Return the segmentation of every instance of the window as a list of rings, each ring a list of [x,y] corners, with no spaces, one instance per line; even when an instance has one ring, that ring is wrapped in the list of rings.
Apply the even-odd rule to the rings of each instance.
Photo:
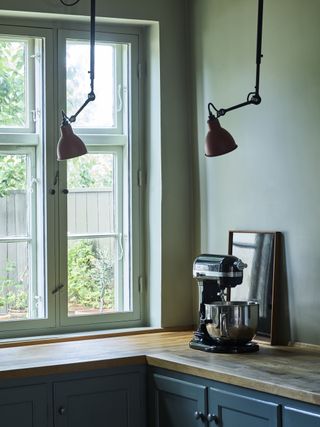
[[[139,182],[140,168],[139,131],[139,84],[138,75],[139,51],[139,32],[96,32],[95,92],[97,99],[83,110],[73,125],[74,132],[80,135],[89,150],[87,155],[63,162],[56,162],[56,149],[61,111],[66,111],[68,116],[74,114],[84,101],[89,91],[89,34],[80,30],[60,29],[43,29],[0,26],[0,300],[0,336],[12,336],[142,325],[140,285],[141,276],[141,218],[140,209],[141,199]],[[54,49],[56,39],[59,49]]]

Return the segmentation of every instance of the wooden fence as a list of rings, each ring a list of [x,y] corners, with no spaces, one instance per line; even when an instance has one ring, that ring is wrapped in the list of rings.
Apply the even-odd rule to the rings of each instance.
[[[0,242],[0,303],[1,301],[1,289],[7,280],[22,284],[26,291],[28,291],[29,285],[29,270],[30,256],[28,253],[28,243],[24,241],[15,242],[15,241],[8,242],[8,239],[17,237],[23,239],[28,237],[28,218],[27,199],[26,192],[22,191],[13,191],[10,195],[0,198],[0,238],[5,239],[5,241]],[[68,195],[68,232],[71,236],[114,232],[115,221],[114,210],[114,194],[112,190],[71,190]]]

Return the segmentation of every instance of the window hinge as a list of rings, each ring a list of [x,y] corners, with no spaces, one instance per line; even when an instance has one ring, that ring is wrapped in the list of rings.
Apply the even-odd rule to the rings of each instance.
[[[37,110],[31,110],[32,118],[33,122],[37,122],[41,115],[41,113],[40,109],[35,109]]]
[[[138,283],[139,293],[143,293],[144,289],[144,280],[143,276],[140,275],[138,279]]]
[[[141,168],[140,170],[139,168],[137,178],[138,182],[138,186],[141,187],[142,187],[143,183],[143,176]]]
[[[39,60],[41,59],[41,54],[39,53],[34,54],[30,55],[30,59],[31,58]]]

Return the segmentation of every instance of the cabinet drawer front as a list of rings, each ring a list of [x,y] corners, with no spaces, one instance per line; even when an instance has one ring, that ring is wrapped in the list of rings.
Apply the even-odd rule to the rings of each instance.
[[[45,385],[31,385],[16,388],[0,389],[0,423],[1,427],[44,427],[48,425],[47,416],[47,389]]]
[[[155,373],[152,377],[153,387],[152,420],[150,425],[160,427],[184,427],[203,426],[203,419],[206,413],[206,395],[207,387],[174,378],[169,378]]]
[[[129,373],[127,374],[119,374],[95,378],[91,378],[60,382],[54,384],[54,415],[56,427],[140,427],[144,425],[141,382],[139,373]]]
[[[320,427],[320,413],[317,414],[306,411],[300,410],[290,407],[283,407],[283,427]]]
[[[218,425],[225,427],[231,427],[235,426],[240,427],[280,427],[280,405],[270,402],[251,397],[247,397],[235,393],[223,391],[215,388],[209,388],[209,412],[211,412],[218,417]]]

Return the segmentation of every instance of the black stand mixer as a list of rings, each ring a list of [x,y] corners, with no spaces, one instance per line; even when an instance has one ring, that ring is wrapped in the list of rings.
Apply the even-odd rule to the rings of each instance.
[[[238,302],[227,301],[230,296],[230,289],[242,283],[243,277],[243,271],[247,266],[239,258],[229,255],[214,255],[204,254],[196,258],[193,265],[193,277],[197,278],[199,290],[199,327],[194,333],[193,337],[189,344],[191,348],[208,352],[227,353],[236,353],[255,352],[259,350],[258,344],[251,341],[255,334],[257,329],[259,314],[259,306],[257,302],[253,301],[236,301]]]

